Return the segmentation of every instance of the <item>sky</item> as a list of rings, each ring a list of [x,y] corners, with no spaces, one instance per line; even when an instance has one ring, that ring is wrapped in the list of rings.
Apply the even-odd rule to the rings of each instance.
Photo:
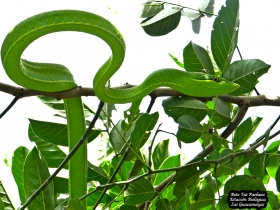
[[[167,67],[178,68],[168,56],[168,52],[182,60],[183,49],[191,40],[197,44],[205,47],[210,45],[210,36],[213,18],[206,18],[202,19],[201,33],[197,35],[192,32],[190,21],[183,17],[177,29],[164,37],[149,37],[138,24],[142,21],[138,16],[140,1],[131,1],[127,0],[119,1],[108,0],[104,1],[88,0],[78,1],[40,1],[30,0],[22,1],[21,0],[0,1],[0,18],[1,22],[0,43],[4,40],[7,33],[19,22],[33,15],[50,10],[69,9],[83,10],[100,15],[109,20],[122,32],[127,46],[125,60],[121,68],[111,80],[111,86],[120,86],[127,82],[131,84],[139,84],[147,75],[156,70]],[[240,24],[238,45],[244,59],[260,59],[272,66],[267,74],[260,78],[257,88],[260,93],[270,96],[280,95],[277,88],[280,65],[278,61],[279,57],[280,35],[279,27],[275,24],[278,19],[278,1],[247,0],[240,3]],[[107,59],[110,55],[109,47],[101,40],[88,34],[63,32],[49,35],[41,38],[30,45],[22,57],[28,60],[43,62],[59,63],[68,67],[73,74],[78,85],[85,87],[91,87],[93,77],[96,71]],[[13,195],[17,190],[9,169],[4,164],[2,160],[20,145],[32,148],[33,144],[29,142],[27,134],[28,118],[49,121],[53,120],[62,121],[53,117],[54,112],[40,103],[36,97],[30,97],[19,100],[16,104],[0,121],[0,178],[9,194],[12,198],[15,206],[19,205],[17,195]],[[258,107],[249,109],[247,116],[259,116],[264,118],[255,136],[258,137],[276,118],[279,114],[279,108],[271,107]],[[161,105],[162,99],[158,99],[151,112],[159,110],[161,114],[159,122],[164,124],[160,128],[170,132],[177,133],[177,128],[172,119],[165,116]],[[182,151],[189,161],[201,148],[197,143],[189,145],[184,145]],[[7,94],[0,92],[1,101],[0,106],[0,112],[5,109],[13,97]],[[0,82],[17,86],[9,79],[1,65],[0,70]],[[99,101],[93,97],[83,97],[84,102],[95,110]],[[115,114],[115,122],[122,116],[122,110],[127,109],[130,105],[118,105]],[[161,134],[157,138],[161,140],[170,138],[171,143],[176,142],[172,136]],[[143,100],[141,108],[144,113],[148,105],[149,98]],[[180,4],[188,1],[178,1],[173,2]],[[238,60],[237,52],[233,59]],[[94,164],[94,157],[89,157]],[[174,148],[174,153],[178,152],[177,148]],[[222,5],[220,1],[215,5]],[[216,13],[219,7],[217,6]]]

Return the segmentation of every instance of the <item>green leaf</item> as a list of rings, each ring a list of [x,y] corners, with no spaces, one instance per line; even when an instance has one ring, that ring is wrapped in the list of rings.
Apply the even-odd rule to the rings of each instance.
[[[176,167],[180,166],[180,153],[179,155],[173,156],[168,157],[162,164],[159,169],[163,169]],[[167,178],[172,174],[175,172],[171,171],[169,172],[167,172],[157,173],[153,184],[156,185],[160,184],[163,181]]]
[[[86,208],[82,205],[82,201],[78,198],[76,197],[71,199],[70,198],[69,203],[66,209],[69,210],[83,210]]]
[[[197,201],[190,205],[188,209],[190,210],[194,210],[201,209],[209,205],[215,200],[214,197],[214,192],[212,188],[208,185],[203,189],[201,190],[198,201]]]
[[[197,119],[198,121],[202,121],[205,117],[207,114],[208,107],[202,102],[198,100],[190,98],[179,98],[171,97],[164,100],[163,99],[162,105],[166,114],[174,119],[175,122],[177,122],[178,118],[181,116],[186,114],[191,115]]]
[[[37,136],[43,140],[56,145],[64,146],[68,146],[68,142],[67,125],[63,124],[48,122],[41,121],[30,119],[29,118],[30,125],[33,131]],[[96,130],[92,130],[89,135],[87,139],[89,143],[95,139],[101,132],[102,131]]]
[[[255,149],[253,152],[254,153],[252,153],[249,155],[245,157],[246,156],[239,156],[238,159],[238,166],[237,171],[241,169],[243,167],[253,159],[255,154],[259,154],[258,153]],[[243,151],[242,149],[241,151]]]
[[[89,196],[87,198],[87,205],[89,206],[93,206],[98,200],[102,193],[102,191],[97,191],[95,192]],[[113,200],[112,197],[111,197],[107,194],[105,194],[101,200],[100,203],[102,203],[106,205],[107,204]],[[90,192],[96,189],[94,188],[89,188],[89,191],[87,192]]]
[[[124,132],[122,128],[122,124],[123,120],[119,120],[117,124],[113,127],[109,135],[114,148],[117,154],[119,154],[122,150],[125,145],[125,142],[123,141],[128,141],[130,134],[132,130],[131,128],[128,132]]]
[[[217,129],[227,126],[230,122],[231,121],[230,114],[230,110],[227,104],[227,103],[216,97],[212,99],[212,102],[208,102],[207,104],[209,108],[208,115],[211,121],[212,121],[212,126],[215,128],[219,128]]]
[[[267,191],[268,202],[267,205],[266,209],[269,210],[279,209],[280,205],[279,207],[278,197],[274,194],[275,193],[271,191]]]
[[[208,13],[212,13],[213,14],[214,12],[214,6],[215,0],[210,0],[205,10],[205,12],[208,12],[206,13],[205,14],[207,17],[211,17],[214,16],[210,14],[206,14]]]
[[[207,7],[208,3],[209,5],[209,0],[203,0],[201,1],[197,1],[189,2],[186,4],[190,3],[194,3],[190,5],[191,9],[185,8],[184,9],[183,13],[182,11],[182,16],[185,16],[191,20],[198,18],[201,14],[203,12],[204,12]],[[197,10],[199,11],[194,11]]]
[[[69,193],[68,188],[68,179],[66,178],[59,177],[55,177],[53,181],[54,188],[54,192],[57,193],[65,194]]]
[[[141,171],[144,165],[145,164],[141,161],[137,159],[136,159],[132,168],[129,174],[129,178],[131,178],[137,176]]]
[[[12,168],[11,166],[12,173],[18,188],[18,192],[20,199],[21,203],[24,203],[26,199],[25,200],[25,195],[23,181],[23,172],[24,164],[26,157],[29,152],[30,151],[26,148],[22,146],[19,146],[14,152],[12,160]]]
[[[207,186],[209,185],[212,189],[214,193],[217,191],[217,186],[216,182],[212,177],[210,174],[206,176],[205,176],[203,181],[202,182],[202,189],[203,189]]]
[[[131,205],[135,205],[143,203],[150,199],[154,194],[155,193],[154,190],[153,186],[147,179],[143,178],[142,178],[130,184],[125,192],[124,191],[125,201],[126,203]]]
[[[266,150],[267,153],[272,153],[277,154],[278,153],[278,149],[280,144],[280,140],[276,141],[275,141],[270,144]]]
[[[121,181],[128,180],[129,176],[129,174],[131,171],[133,166],[133,162],[131,161],[124,161],[126,162],[122,163],[120,170],[118,172],[119,176],[120,174]],[[110,162],[114,168],[115,169],[116,169],[119,163],[120,159],[119,159],[115,156],[114,156],[111,162]]]
[[[176,199],[176,198],[173,194],[175,184],[172,184],[170,185],[164,189],[164,190],[161,195],[162,195],[162,198],[168,198],[169,201],[170,199],[170,201],[174,199]]]
[[[249,139],[255,131],[258,126],[262,120],[262,118],[258,117],[249,117],[239,125],[237,129],[234,131],[233,140],[233,150],[236,151],[240,149]]]
[[[125,120],[119,120],[115,127],[114,126],[109,135],[110,135],[111,143],[116,153],[119,154],[125,151],[123,150],[127,147],[125,141],[126,143],[129,139],[135,125],[135,122],[140,115],[142,115],[138,113],[140,112],[139,107],[141,103],[141,99],[132,103],[130,108],[124,111],[124,114]]]
[[[249,170],[251,174],[251,175],[255,175],[257,177],[261,180],[263,180],[263,179],[265,175],[265,160],[266,154],[264,153],[262,153],[258,155],[255,155],[253,159],[250,161],[249,166]]]
[[[4,209],[5,207],[3,201],[0,199],[0,210],[6,210]]]
[[[122,124],[122,129],[126,132],[132,128],[133,122],[135,122],[140,115],[140,111],[139,107],[141,103],[142,100],[137,100],[139,101],[132,102],[130,108],[124,111],[124,118],[127,119],[123,121]],[[125,122],[127,121],[128,123]]]
[[[109,179],[107,175],[101,167],[98,167],[94,165],[89,162],[88,163],[88,182],[91,181],[97,181],[101,184],[107,184],[107,183]]]
[[[179,128],[177,133],[176,136],[179,140],[184,142],[185,143],[192,143],[196,141],[202,134],[203,130],[201,125],[197,119],[190,115],[183,115],[178,118],[178,120]]]
[[[280,167],[278,167],[275,178],[276,182],[277,191],[280,192]]]
[[[196,34],[199,34],[201,26],[201,20],[202,16],[200,15],[199,17],[193,20],[191,20],[193,32]]]
[[[121,206],[120,209],[121,210],[139,210],[136,206],[128,205],[129,204],[125,204]]]
[[[275,179],[276,177],[276,173],[280,164],[280,157],[277,155],[271,155],[273,156],[269,156],[265,161],[266,161],[265,163],[266,169],[269,175]]]
[[[121,174],[122,180],[128,180],[129,178],[129,174],[131,171],[133,166],[133,162],[127,161],[126,161],[122,164],[121,169],[119,172],[120,176]]]
[[[263,184],[261,180],[254,176],[244,175],[236,175],[229,179],[225,184],[224,190],[224,194],[228,194],[230,190],[239,191],[244,190],[249,191],[249,190],[253,191],[257,190],[262,191],[266,191],[266,189]]]
[[[113,104],[105,103],[102,109],[102,111],[99,116],[102,120],[104,124],[107,128],[111,128],[112,127],[110,119],[112,117],[112,113],[115,109],[116,112],[117,110],[115,106],[115,104]],[[89,122],[87,125],[88,125],[91,123]],[[110,81],[109,79],[108,83]]]
[[[222,164],[218,166],[216,173],[214,173],[215,177],[221,177],[227,175],[231,175],[235,173],[237,169],[238,165],[238,158],[235,158],[226,163],[222,163]],[[222,158],[233,153],[233,151],[229,149],[226,149],[222,151],[219,158]]]
[[[68,202],[68,199],[66,199],[60,203],[59,204],[55,209],[56,210],[65,210],[67,206]]]
[[[244,167],[244,175],[251,175],[251,174],[248,168]]]
[[[164,210],[171,210],[173,209],[171,204],[168,199],[164,198],[162,199],[158,199],[155,205],[156,205],[157,209]]]
[[[147,18],[153,16],[157,14],[162,10],[164,9],[164,4],[162,3],[156,3],[152,4],[142,4],[142,9],[140,13],[140,18]]]
[[[5,209],[6,210],[13,210],[15,209],[12,203],[11,202],[11,201],[1,181],[0,182],[0,209],[3,208],[3,210]]]
[[[65,112],[63,100],[57,100],[56,98],[45,96],[37,96],[39,100],[43,103],[56,111],[60,112],[64,114],[65,114]]]
[[[65,111],[64,104],[63,100],[57,100],[56,98],[45,96],[37,96],[38,98],[41,102],[49,107],[54,110],[65,115]],[[84,112],[86,117],[90,115],[92,112],[93,114],[95,113],[91,111],[89,107],[84,104]],[[55,114],[54,116],[64,117],[60,115]]]
[[[152,157],[154,169],[158,169],[163,162],[168,156],[169,158],[169,153],[168,148],[169,144],[169,140],[170,139],[159,142],[152,153]]]
[[[228,205],[227,195],[223,195],[221,199],[219,199],[219,201],[217,205],[217,208],[215,209],[220,210],[232,210],[232,208],[229,208]]]
[[[156,15],[148,18],[141,22],[141,26],[148,35],[153,36],[160,36],[165,35],[174,30],[178,25],[180,21],[181,15],[181,8],[174,8],[170,9],[166,9],[162,10]]]
[[[23,173],[24,185],[25,193],[25,197],[28,198],[43,184],[50,175],[47,164],[46,163],[42,156],[40,155],[38,150],[34,147],[27,156],[25,161]],[[55,208],[54,199],[54,194],[53,183],[50,183],[28,206],[29,210],[38,209],[46,209],[46,210]]]
[[[185,183],[182,185],[180,185],[176,183],[174,188],[173,190],[173,194],[176,198],[172,200],[171,199],[171,204],[174,210],[175,209],[181,209],[187,202],[188,204],[189,195],[189,191],[187,187],[184,185],[187,183]],[[194,184],[197,184],[197,182],[194,182],[194,181],[198,181],[197,180],[193,180],[193,181]]]
[[[194,187],[193,189],[197,186],[200,180],[200,175],[210,169],[211,165],[209,164],[203,164],[198,167],[195,165],[179,171],[176,175],[175,178],[176,182],[173,193],[176,197],[176,200],[173,200],[172,203],[173,208],[176,209],[183,205],[186,201],[186,193],[187,193],[186,189],[192,189],[192,187]],[[201,160],[199,159],[194,159],[194,160],[189,163],[195,162]]]
[[[178,58],[177,58],[171,54],[169,53],[168,52],[169,55],[172,59],[179,67],[184,68],[184,64],[179,61]]]
[[[35,134],[31,126],[29,124],[28,131],[28,136],[31,142],[34,142],[42,155],[50,168],[57,168],[65,158],[66,156],[66,154],[57,146],[51,143],[47,142],[43,140]],[[68,164],[67,164],[63,167],[66,169],[68,168]]]
[[[202,72],[203,68],[209,74],[215,75],[215,74],[211,60],[209,56],[209,55],[205,49],[198,45],[197,45],[191,41],[190,41],[188,45],[187,44],[183,51],[184,65],[184,69],[185,67],[186,71],[195,72]]]
[[[249,60],[242,60],[233,62],[225,72],[224,71],[223,77],[228,80],[233,82],[239,85],[240,87],[234,91],[229,94],[231,95],[242,95],[248,93],[250,93],[258,82],[258,78],[262,76],[263,74],[267,73],[270,66],[262,61],[257,59],[253,59]]]
[[[266,185],[269,183],[270,179],[270,177],[268,173],[266,172],[268,171],[265,171],[265,175],[263,179],[263,183]]]
[[[138,118],[135,124],[135,126],[132,132],[130,137],[132,146],[136,151],[142,147],[146,142],[147,141],[149,136],[150,136],[150,133],[153,129],[156,124],[159,117],[159,113],[157,112],[156,112],[152,114],[145,113]]]
[[[216,134],[213,134],[211,135],[212,137],[213,146],[216,151],[220,151],[220,150],[222,147],[223,145],[223,148],[228,148],[228,140],[227,140]]]
[[[114,201],[111,205],[111,208],[109,209],[115,210],[119,210],[119,209],[124,203],[124,197],[122,192],[122,195],[121,195],[117,197],[116,198],[115,203]],[[130,206],[132,205],[127,205]],[[116,193],[115,195],[117,195]],[[134,209],[133,207],[132,209]]]
[[[218,15],[215,20],[213,25],[213,29],[211,35],[211,48],[213,56],[218,66],[223,73],[226,70],[231,61],[234,52],[237,45],[239,26],[239,0],[226,0],[226,7],[222,6],[221,10],[219,11]]]
[[[136,206],[128,205],[129,204],[125,204],[121,206],[120,209],[121,210],[139,210]]]
[[[189,188],[193,185],[194,185],[196,180],[201,178],[198,177],[203,173],[211,168],[211,165],[209,164],[203,164],[198,167],[196,166],[192,166],[185,169],[181,170],[177,173],[175,177],[176,181],[176,186],[175,184],[174,193],[177,189],[175,188],[178,187],[184,186],[185,188]],[[201,160],[199,159],[194,159],[194,160],[190,162],[195,162]]]

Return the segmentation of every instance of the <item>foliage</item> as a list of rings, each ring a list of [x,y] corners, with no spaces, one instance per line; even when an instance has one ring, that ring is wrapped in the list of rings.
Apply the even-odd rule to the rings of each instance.
[[[279,141],[268,143],[270,136],[270,131],[279,119],[258,139],[248,149],[244,147],[258,127],[262,119],[250,117],[232,129],[234,123],[244,110],[244,105],[235,103],[228,103],[218,97],[211,98],[171,97],[164,100],[162,104],[165,113],[172,118],[178,126],[178,131],[175,135],[179,141],[187,144],[198,141],[204,150],[197,157],[184,164],[180,155],[170,155],[169,150],[171,145],[168,139],[161,140],[158,144],[154,146],[156,135],[160,132],[166,132],[155,127],[158,121],[159,113],[141,113],[139,108],[141,101],[133,102],[128,110],[124,111],[123,118],[116,123],[110,121],[110,117],[103,111],[99,119],[104,125],[105,133],[101,138],[108,138],[110,145],[104,148],[104,155],[99,165],[94,165],[88,161],[88,194],[81,198],[68,199],[68,179],[63,177],[55,177],[48,185],[29,205],[28,209],[65,209],[84,209],[81,200],[86,199],[88,209],[96,208],[98,205],[104,208],[125,210],[130,209],[143,209],[145,203],[153,209],[228,209],[228,198],[233,191],[267,191],[268,202],[265,209],[279,209],[279,195],[267,190],[265,186],[269,179],[276,179],[277,191],[280,191]],[[214,22],[211,37],[211,52],[192,42],[185,46],[183,53],[184,59],[183,64],[175,57],[170,55],[176,64],[187,71],[201,72],[203,70],[210,74],[216,74],[218,78],[224,78],[239,84],[239,88],[229,95],[240,97],[250,95],[259,78],[269,70],[271,66],[258,59],[231,61],[233,53],[237,47],[239,27],[239,0],[227,0],[226,7],[222,7]],[[67,136],[66,125],[52,122],[45,122],[29,119],[30,123],[28,130],[29,139],[37,145],[31,151],[21,146],[14,151],[12,162],[12,172],[17,186],[22,205],[49,178],[49,168],[58,168],[67,155],[62,151],[61,146],[67,146]],[[181,15],[187,13],[182,7],[164,9],[165,2],[151,1],[143,5],[143,11],[141,17],[146,18],[141,24],[146,33],[153,36],[164,35],[175,29],[179,23]],[[199,21],[204,14],[210,17],[213,10],[214,0],[210,0],[205,3],[196,16],[192,16],[194,32],[199,32],[200,25]],[[42,102],[60,113],[56,115],[65,118],[63,104],[44,96]],[[0,181],[0,209],[14,209]],[[88,133],[88,145],[99,136],[104,130],[95,128]],[[85,115],[89,118],[97,114],[85,105]],[[225,132],[231,128],[233,133],[232,143],[227,139],[230,133]],[[257,152],[257,147],[268,144],[265,151]],[[148,152],[143,147],[151,142]],[[156,131],[154,137],[149,141],[152,131]],[[67,165],[63,165],[63,169],[68,169]],[[111,129],[108,124],[114,125]]]

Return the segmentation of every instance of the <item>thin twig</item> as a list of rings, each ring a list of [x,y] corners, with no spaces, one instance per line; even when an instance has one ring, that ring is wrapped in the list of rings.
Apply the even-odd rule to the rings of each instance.
[[[241,51],[240,51],[238,46],[237,45],[237,49],[240,59],[243,60],[241,53]]]
[[[170,134],[177,138],[176,135],[175,133],[174,135],[174,133],[162,130],[159,130],[159,132],[161,132],[165,133]],[[181,142],[178,138],[177,140],[178,146],[180,149],[182,146]]]
[[[128,147],[124,154],[122,158],[118,164],[112,175],[108,181],[107,184],[111,183],[114,179],[122,165],[130,151]],[[104,196],[106,192],[108,189],[108,187],[104,188],[101,194],[95,203],[92,209],[95,210]],[[89,192],[87,195],[80,198],[82,201],[82,199],[87,197],[87,196],[91,194]]]
[[[240,59],[243,60],[241,53],[241,52],[238,46],[237,45],[237,49]],[[254,90],[257,95],[261,95],[260,94],[256,88],[255,86],[254,89]]]
[[[160,2],[176,6],[184,8],[191,10],[196,11],[203,14],[207,14],[215,16],[217,16],[217,15],[212,13],[203,11],[196,9],[191,8],[186,6],[184,6],[177,4],[169,2],[163,1],[153,1],[156,2]]]
[[[247,104],[244,104],[244,106],[241,110],[240,108],[239,110],[235,117],[232,121],[230,125],[230,128],[223,134],[220,135],[224,138],[226,138],[231,134],[230,131],[233,132],[235,129],[237,127],[244,117],[248,109],[248,108]],[[155,191],[160,191],[166,187],[169,183],[173,183],[175,181],[175,177],[176,173],[174,173],[171,175],[162,182],[157,186],[155,187]],[[197,154],[190,162],[196,159],[201,157],[203,152],[203,154],[203,155],[207,156],[209,154],[214,150],[213,143],[209,144],[204,150],[204,151]]]
[[[22,97],[23,89],[21,88],[19,92],[14,98],[12,101],[7,107],[0,115],[0,119],[9,111],[18,100],[19,99]]]
[[[148,107],[146,112],[149,113],[150,113],[151,110],[155,102],[157,97],[151,96],[151,99]]]
[[[130,138],[130,136],[128,140],[125,140],[124,136],[121,133],[115,124],[111,119],[112,118],[108,118],[113,126],[116,130],[118,134],[121,138],[125,145],[122,147],[121,152],[125,149],[125,146],[130,149],[131,152],[135,154],[133,155],[135,155],[137,159],[143,163],[143,165],[145,165],[148,171],[149,171],[153,170],[145,163],[145,161],[140,158],[140,157],[129,142]],[[104,111],[103,113],[106,115],[107,115]]]
[[[224,162],[235,158],[241,156],[249,156],[247,155],[253,153],[256,148],[261,145],[265,139],[259,142],[258,141],[258,145],[254,145],[254,147],[250,147],[246,150],[234,153],[232,153],[221,158],[214,160],[207,160],[192,162],[188,163],[185,165],[177,167],[161,169],[149,171],[136,177],[132,178],[129,180],[111,183],[98,186],[94,191],[96,191],[107,187],[111,187],[119,185],[123,185],[130,184],[136,181],[149,175],[154,174],[160,173],[173,171],[177,172],[181,170],[186,169],[193,166],[197,166],[207,164],[220,164]],[[168,178],[163,181],[167,183],[163,186],[165,187],[169,184],[173,183],[172,182],[170,178]],[[274,137],[276,133],[280,134],[280,130],[273,134],[269,137],[269,141],[270,140]],[[162,188],[159,190],[156,186],[154,191],[159,192]],[[157,196],[157,192],[155,194],[151,199],[151,200],[155,198]],[[143,208],[143,206],[139,204],[138,208]],[[170,176],[171,177],[174,175]]]
[[[151,142],[151,144],[148,149],[148,165],[151,169],[152,165],[152,151],[155,139],[159,131],[159,129],[162,124],[163,123],[160,123],[155,133]],[[149,175],[148,179],[151,180],[151,178]]]
[[[126,189],[127,189],[128,185],[124,185],[123,189],[119,192],[117,196],[110,201],[107,205],[102,208],[102,210],[107,209],[108,209],[108,208],[111,204],[115,202],[115,200],[121,196]]]
[[[265,139],[267,132],[269,132],[270,134],[270,132],[278,122],[280,119],[280,114],[273,123],[267,130],[267,131],[263,134],[252,144],[249,146],[254,146],[255,145],[260,141],[264,139]]]
[[[90,133],[95,124],[104,105],[104,102],[100,101],[98,108],[94,117],[91,123],[80,140],[79,141],[69,153],[59,166],[51,176],[34,192],[27,200],[19,209],[20,210],[22,210],[26,208],[36,197],[44,188],[48,186],[49,182],[50,184],[51,182],[61,170],[67,164],[70,159],[85,141],[87,137]]]

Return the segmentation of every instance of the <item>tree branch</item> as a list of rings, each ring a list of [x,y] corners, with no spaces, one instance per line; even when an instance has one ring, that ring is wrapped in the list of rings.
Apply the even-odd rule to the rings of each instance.
[[[16,87],[8,84],[0,83],[0,91],[15,96],[22,90],[21,98],[33,96],[42,95],[52,97],[57,99],[61,99],[70,98],[81,96],[95,96],[93,88],[79,86],[69,90],[58,92],[48,92],[32,90],[20,87]],[[272,106],[280,106],[280,95],[273,98],[269,98],[265,95],[253,96],[238,96],[222,95],[218,97],[226,102],[237,104],[237,105],[248,104],[248,107],[259,106],[265,106],[263,105]],[[187,96],[179,92],[170,88],[158,88],[154,90],[149,94],[152,97],[166,97],[170,96],[177,97],[182,96],[180,97]],[[212,100],[212,97],[192,97],[202,101],[207,101]],[[134,85],[125,85],[123,86],[115,87],[115,89],[125,89],[135,87]]]

